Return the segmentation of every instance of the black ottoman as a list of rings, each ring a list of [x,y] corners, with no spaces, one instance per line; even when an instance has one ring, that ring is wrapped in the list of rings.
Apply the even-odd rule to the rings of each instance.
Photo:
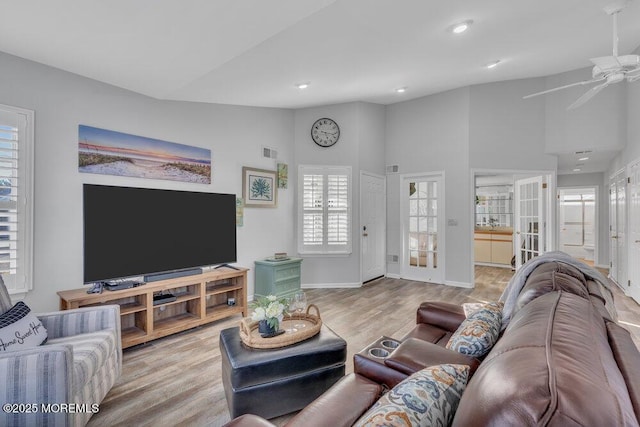
[[[345,375],[346,342],[324,324],[319,334],[303,342],[282,348],[269,350],[254,349],[247,346],[240,339],[238,327],[222,330],[220,334],[220,349],[222,360],[222,379],[231,418],[247,413],[256,414],[268,419],[302,409]]]

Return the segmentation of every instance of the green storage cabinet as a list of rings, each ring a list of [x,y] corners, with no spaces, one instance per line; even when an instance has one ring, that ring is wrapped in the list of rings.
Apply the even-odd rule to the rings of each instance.
[[[301,258],[290,258],[282,261],[273,261],[265,260],[255,261],[255,294],[259,296],[275,295],[279,297],[292,295],[301,289]]]

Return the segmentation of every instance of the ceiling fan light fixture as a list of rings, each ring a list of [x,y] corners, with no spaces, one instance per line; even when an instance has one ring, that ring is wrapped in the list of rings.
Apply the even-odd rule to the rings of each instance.
[[[463,33],[468,30],[471,25],[473,24],[473,20],[465,20],[467,21],[460,22],[453,25],[449,27],[449,31],[455,34],[459,34]]]

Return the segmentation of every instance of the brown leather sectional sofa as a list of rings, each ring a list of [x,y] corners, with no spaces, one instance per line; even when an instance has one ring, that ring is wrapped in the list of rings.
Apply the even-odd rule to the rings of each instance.
[[[354,356],[354,373],[348,375],[294,417],[286,426],[350,426],[376,401],[382,392],[423,367],[444,363],[461,363],[470,365],[473,374],[463,394],[453,422],[453,426],[637,426],[640,418],[640,354],[627,331],[614,322],[606,308],[601,289],[574,267],[560,262],[546,262],[533,270],[519,294],[515,309],[508,326],[492,349],[482,361],[445,349],[446,342],[465,317],[462,307],[442,302],[424,302],[418,310],[416,327],[402,340],[402,344],[382,364],[362,355]],[[253,415],[246,415],[231,421],[230,426],[273,426],[267,421]]]

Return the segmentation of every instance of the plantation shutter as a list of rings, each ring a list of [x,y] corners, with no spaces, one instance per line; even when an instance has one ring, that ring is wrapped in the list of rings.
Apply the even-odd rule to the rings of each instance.
[[[351,167],[344,167],[299,166],[299,229],[298,248],[300,253],[313,254],[346,254],[351,253]]]
[[[32,247],[31,240],[32,208],[31,204],[32,182],[31,176],[32,166],[32,140],[33,112],[12,107],[0,105],[0,272],[10,294],[16,295],[19,299],[31,288],[31,259]]]

